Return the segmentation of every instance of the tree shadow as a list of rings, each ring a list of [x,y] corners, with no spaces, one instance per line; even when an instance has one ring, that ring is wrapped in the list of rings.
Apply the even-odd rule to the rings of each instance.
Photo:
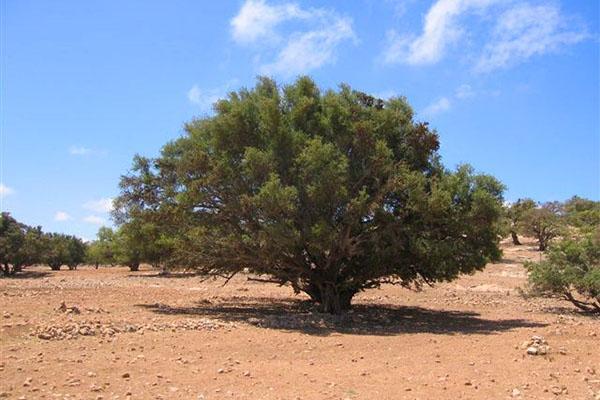
[[[550,306],[542,307],[541,310],[546,313],[561,315],[571,316],[578,317],[584,317],[592,319],[596,319],[600,321],[600,314],[592,312],[587,312],[583,310],[579,309],[574,306],[565,305],[563,306]]]
[[[144,274],[134,273],[133,272],[126,277],[131,278],[166,278],[173,279],[192,278],[202,276],[204,276],[197,273],[168,273],[158,272],[150,274]]]
[[[519,328],[539,328],[547,325],[522,319],[508,319],[496,320],[480,318],[479,313],[460,311],[427,309],[422,307],[363,304],[354,305],[352,310],[341,315],[332,315],[315,312],[313,304],[306,301],[294,300],[276,300],[267,297],[263,298],[234,296],[215,305],[208,300],[204,300],[191,307],[176,307],[158,303],[154,304],[140,304],[136,306],[151,310],[158,314],[195,316],[212,318],[226,322],[245,323],[264,328],[292,331],[297,331],[308,334],[325,336],[335,333],[363,335],[392,335],[418,333],[427,333],[448,335],[463,334],[492,334]]]
[[[23,270],[25,271],[15,273],[14,275],[0,275],[0,279],[37,279],[46,277],[52,275],[52,271],[39,271]]]

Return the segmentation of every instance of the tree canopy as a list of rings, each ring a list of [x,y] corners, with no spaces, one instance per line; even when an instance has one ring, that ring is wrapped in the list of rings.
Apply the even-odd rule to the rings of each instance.
[[[215,115],[186,123],[184,136],[165,145],[158,158],[136,157],[131,172],[121,179],[121,193],[115,202],[114,220],[122,224],[148,224],[157,230],[154,241],[162,263],[174,267],[194,268],[201,273],[230,277],[245,268],[259,274],[268,274],[276,281],[291,284],[295,291],[307,293],[323,311],[337,313],[349,307],[351,299],[357,292],[389,282],[407,286],[453,279],[459,274],[473,272],[501,254],[498,248],[503,185],[491,176],[475,174],[472,168],[465,165],[452,172],[442,166],[437,152],[439,145],[438,135],[425,122],[416,122],[411,107],[403,97],[382,101],[342,85],[338,91],[321,91],[311,79],[302,76],[293,84],[280,88],[270,79],[260,77],[254,89],[241,89],[215,104]]]
[[[596,230],[580,238],[571,238],[562,240],[549,248],[547,259],[536,263],[525,263],[529,271],[529,280],[533,293],[544,295],[550,295],[559,296],[569,301],[582,310],[589,312],[600,313],[600,228],[596,227]]]

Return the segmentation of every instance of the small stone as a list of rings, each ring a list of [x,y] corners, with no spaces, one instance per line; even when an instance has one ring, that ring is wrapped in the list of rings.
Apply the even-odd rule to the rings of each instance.
[[[517,397],[521,396],[521,391],[519,389],[515,388],[513,388],[511,394],[512,397]]]
[[[123,375],[122,373],[122,378],[130,378],[130,373],[124,373]]]
[[[538,355],[539,351],[538,347],[531,346],[527,348],[527,354],[532,355]]]

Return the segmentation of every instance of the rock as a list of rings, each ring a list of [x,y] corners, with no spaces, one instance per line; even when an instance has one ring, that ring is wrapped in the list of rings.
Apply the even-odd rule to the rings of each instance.
[[[517,397],[521,396],[521,391],[519,389],[515,388],[513,388],[511,394],[512,397]]]
[[[130,373],[124,373],[123,375],[122,373],[122,378],[130,378]]]
[[[532,346],[531,346],[527,348],[527,354],[532,355],[538,355],[539,351],[538,347]]]

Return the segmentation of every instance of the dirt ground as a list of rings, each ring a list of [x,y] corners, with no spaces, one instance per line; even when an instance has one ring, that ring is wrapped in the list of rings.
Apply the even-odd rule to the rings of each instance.
[[[163,277],[150,270],[131,272],[124,268],[91,268],[54,272],[42,267],[29,268],[21,278],[0,279],[0,351],[0,398],[21,399],[506,399],[600,399],[600,319],[577,313],[570,304],[550,299],[525,299],[519,292],[527,280],[522,260],[539,258],[531,242],[517,248],[504,243],[505,259],[473,275],[416,292],[389,285],[357,296],[354,310],[338,318],[312,312],[302,296],[294,296],[290,288],[250,281],[240,275],[223,287],[223,281],[203,281],[199,277],[181,274]],[[532,336],[542,336],[548,346],[546,354],[527,355]]]

